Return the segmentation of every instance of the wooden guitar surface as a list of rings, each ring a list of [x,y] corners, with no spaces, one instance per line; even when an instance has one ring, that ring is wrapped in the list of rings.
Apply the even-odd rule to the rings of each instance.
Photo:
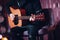
[[[17,26],[20,27],[22,26],[22,20],[18,20],[18,24],[16,26],[13,21],[13,19],[12,21],[10,16],[8,16],[8,20],[10,28],[13,28]],[[15,9],[11,7],[10,6],[10,10],[13,15],[16,15],[21,16],[21,13],[19,9]]]

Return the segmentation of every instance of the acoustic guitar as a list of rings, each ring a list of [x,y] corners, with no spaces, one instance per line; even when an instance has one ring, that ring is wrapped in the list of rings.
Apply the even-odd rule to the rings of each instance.
[[[14,22],[8,14],[8,20],[10,28],[13,28],[17,26],[20,27],[22,26],[22,20],[29,20],[31,16],[21,16],[21,12],[20,9],[15,9],[11,7],[10,8],[11,13],[15,16]],[[42,15],[35,15],[35,20],[39,20],[44,19],[44,14]]]

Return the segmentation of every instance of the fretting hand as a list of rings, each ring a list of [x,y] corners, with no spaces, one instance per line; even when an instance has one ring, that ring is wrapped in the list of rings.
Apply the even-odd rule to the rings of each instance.
[[[29,20],[30,21],[35,21],[35,15],[33,14],[31,14],[31,16]]]
[[[45,18],[44,13],[41,13],[38,15],[31,14],[31,16],[29,20],[30,21],[40,20],[41,21],[45,20]]]

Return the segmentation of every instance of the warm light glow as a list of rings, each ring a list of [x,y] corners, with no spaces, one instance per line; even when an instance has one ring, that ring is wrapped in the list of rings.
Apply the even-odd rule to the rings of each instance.
[[[8,40],[8,38],[7,37],[3,37],[2,40]]]

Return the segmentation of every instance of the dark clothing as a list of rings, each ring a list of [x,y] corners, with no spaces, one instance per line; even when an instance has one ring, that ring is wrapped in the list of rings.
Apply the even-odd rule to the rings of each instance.
[[[30,34],[28,36],[29,40],[36,40],[36,32],[37,32],[35,27],[32,25],[26,25],[28,26],[18,27],[12,28],[11,31],[12,39],[15,40],[23,40],[23,32],[27,30],[28,30],[28,34]]]
[[[18,0],[14,1],[16,0],[11,0],[8,4],[7,2],[6,9],[9,15],[11,13],[9,8],[10,6],[21,9],[25,9],[26,11],[26,15],[28,16],[32,14],[32,13],[35,14],[39,14],[42,10],[40,2],[40,0],[35,1],[37,0]],[[36,23],[37,25],[41,25],[39,24],[38,24],[37,20]],[[30,22],[27,22],[27,24],[30,24]],[[19,7],[19,5],[20,5],[20,6]],[[37,13],[37,11],[38,11],[38,12]],[[34,23],[35,23],[35,22],[34,21]]]
[[[37,15],[37,14],[41,13],[45,13],[43,14],[47,17],[45,17],[46,19],[45,21],[42,21],[38,20],[34,22],[29,22],[29,21],[25,24],[30,25],[25,27],[24,26],[20,28],[18,27],[11,30],[12,36],[15,37],[16,37],[17,33],[15,36],[14,32],[15,33],[19,32],[22,36],[22,31],[25,29],[27,29],[29,34],[29,37],[31,34],[31,38],[30,36],[29,39],[30,40],[36,40],[36,37],[37,29],[39,29],[46,25],[50,25],[49,24],[49,19],[48,20],[47,22],[47,19],[48,18],[49,18],[51,18],[46,16],[50,16],[47,14],[50,12],[46,12],[50,10],[51,9],[47,10],[47,9],[42,10],[40,2],[40,0],[18,0],[14,1],[16,0],[11,0],[8,4],[7,2],[6,9],[9,15],[11,13],[9,8],[11,5],[14,9],[14,7],[20,9],[25,9],[26,11],[26,16],[28,16],[32,14],[32,13]],[[19,39],[19,35],[16,39],[12,39],[14,40],[18,39],[19,40],[21,37],[21,35]],[[46,11],[45,12],[45,10],[46,10]],[[38,26],[39,26],[39,27],[38,28]],[[16,31],[15,32],[15,30],[16,30]],[[21,31],[21,32],[20,33],[20,31]],[[14,35],[13,36],[13,34],[14,34]]]
[[[6,6],[7,6],[6,9],[7,7],[7,12],[10,13],[9,6],[13,6],[20,9],[20,8],[24,8],[25,9],[29,12],[33,12],[37,13],[35,12],[41,9],[41,5],[39,0],[35,1],[37,0],[10,0],[12,1],[8,2]],[[29,13],[28,12],[28,14],[29,14]]]
[[[40,13],[44,13],[46,19],[46,21],[40,21],[40,20],[38,20],[32,23],[30,22],[29,21],[26,23],[28,26],[29,24],[36,25],[36,26],[41,26],[41,27],[45,25],[48,25],[49,24],[49,20],[51,20],[49,19],[50,17],[49,16],[51,15],[49,14],[50,9],[44,9],[42,11],[41,4],[40,4],[40,0],[38,0],[36,1],[36,0],[17,0],[15,1],[15,0],[12,0],[9,3],[7,3],[7,5],[6,5],[6,9],[9,15],[11,13],[9,9],[10,6],[13,6],[20,9],[25,9],[26,10],[26,14],[27,16],[31,15],[33,13],[33,14],[36,14],[36,15]],[[48,21],[47,23],[46,21]],[[19,6],[20,5],[20,6]],[[48,17],[47,16],[48,16]],[[45,22],[46,22],[46,23]]]

